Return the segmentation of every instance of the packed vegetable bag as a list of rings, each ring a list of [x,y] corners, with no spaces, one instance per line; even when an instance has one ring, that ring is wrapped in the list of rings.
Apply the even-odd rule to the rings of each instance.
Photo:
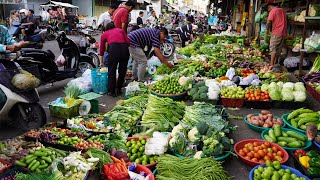
[[[12,79],[11,81],[14,86],[15,87],[20,90],[26,90],[33,89],[39,86],[40,84],[40,80],[32,74],[24,70],[20,70],[20,73],[16,74]]]

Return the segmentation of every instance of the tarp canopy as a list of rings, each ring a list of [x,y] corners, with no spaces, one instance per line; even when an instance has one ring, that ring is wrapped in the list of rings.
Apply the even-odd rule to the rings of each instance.
[[[72,8],[80,8],[77,6],[75,6],[71,4],[67,3],[58,2],[54,1],[50,1],[47,3],[39,5],[42,7],[57,6],[65,7]]]

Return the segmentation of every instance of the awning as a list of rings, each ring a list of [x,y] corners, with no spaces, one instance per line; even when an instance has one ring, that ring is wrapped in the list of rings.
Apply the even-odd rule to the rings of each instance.
[[[42,4],[39,6],[42,7],[57,6],[65,7],[72,8],[80,8],[77,6],[75,6],[71,4],[67,3],[58,2],[54,1],[49,1],[48,3]]]

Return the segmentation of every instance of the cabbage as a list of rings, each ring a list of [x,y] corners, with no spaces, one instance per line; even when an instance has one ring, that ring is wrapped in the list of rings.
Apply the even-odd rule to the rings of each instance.
[[[279,90],[282,90],[284,83],[282,81],[278,81],[280,82],[277,82],[277,84],[279,88]]]
[[[294,100],[298,102],[304,102],[305,101],[307,97],[305,92],[303,91],[293,91],[292,93],[294,97]]]
[[[295,91],[299,91],[306,92],[306,89],[303,83],[301,82],[297,82],[299,83],[295,83],[294,88]]]
[[[11,81],[13,85],[17,88],[21,90],[26,90],[33,89],[39,86],[40,84],[40,80],[36,77],[30,73],[24,70],[20,70],[20,73],[15,75],[12,79]]]
[[[294,95],[293,97],[292,91],[289,90],[289,88],[286,88],[281,91],[282,100],[287,101],[293,101],[294,99]]]
[[[261,90],[264,91],[268,91],[268,88],[269,84],[264,84],[261,86]]]
[[[278,85],[274,82],[270,83],[269,87],[267,88],[271,90],[272,89],[274,89],[279,90],[279,89]]]
[[[294,83],[290,82],[288,82],[283,85],[283,89],[287,88],[288,89],[292,91],[294,90]]]
[[[280,91],[275,89],[271,89],[269,93],[271,100],[281,100],[281,92]]]

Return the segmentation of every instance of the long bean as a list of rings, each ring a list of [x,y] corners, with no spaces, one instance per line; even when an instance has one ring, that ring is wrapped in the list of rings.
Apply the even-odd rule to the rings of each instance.
[[[158,158],[158,165],[157,163],[158,174],[155,179],[164,180],[172,180],[176,179],[183,180],[191,180],[189,179],[196,180],[228,180],[231,178],[226,175],[226,173],[221,165],[221,162],[216,161],[210,158],[203,158],[199,160],[192,158],[179,158],[175,156],[169,155],[163,155]]]

